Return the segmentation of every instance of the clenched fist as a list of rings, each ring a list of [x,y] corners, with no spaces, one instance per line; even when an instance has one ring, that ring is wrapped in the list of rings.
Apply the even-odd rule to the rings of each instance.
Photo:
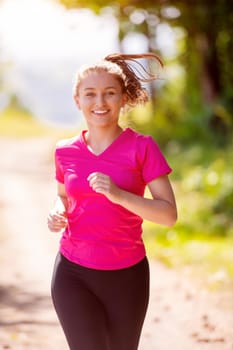
[[[47,221],[49,230],[53,232],[58,232],[64,229],[67,225],[67,217],[65,212],[59,212],[53,209],[49,213]]]
[[[121,189],[115,185],[115,184],[109,176],[105,174],[98,172],[94,172],[89,175],[87,179],[89,182],[90,187],[96,192],[104,194],[107,198],[113,202],[117,202],[120,197]]]

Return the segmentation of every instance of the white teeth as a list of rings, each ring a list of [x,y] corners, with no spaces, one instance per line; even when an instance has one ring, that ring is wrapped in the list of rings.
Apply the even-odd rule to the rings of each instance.
[[[107,113],[107,110],[102,110],[104,111],[94,111],[95,114],[103,114]]]

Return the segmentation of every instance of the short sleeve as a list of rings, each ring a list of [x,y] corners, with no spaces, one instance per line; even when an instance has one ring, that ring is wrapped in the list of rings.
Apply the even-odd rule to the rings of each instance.
[[[58,182],[63,183],[64,183],[64,175],[61,164],[59,158],[57,150],[55,152],[55,177]]]
[[[151,136],[145,136],[142,141],[142,143],[140,147],[139,153],[141,153],[141,157],[140,157],[142,161],[141,165],[142,167],[142,176],[145,183],[147,183],[161,176],[166,175],[172,172],[171,168],[168,164],[158,145],[153,139]]]

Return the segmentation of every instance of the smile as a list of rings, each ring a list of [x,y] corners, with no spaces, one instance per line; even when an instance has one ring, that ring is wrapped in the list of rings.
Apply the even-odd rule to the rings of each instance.
[[[95,115],[99,115],[100,116],[105,114],[108,113],[109,110],[100,110],[96,111],[91,112],[95,114]]]

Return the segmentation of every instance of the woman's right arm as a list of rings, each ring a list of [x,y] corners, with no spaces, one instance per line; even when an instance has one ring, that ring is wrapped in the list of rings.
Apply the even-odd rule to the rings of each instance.
[[[65,228],[67,224],[67,215],[68,201],[66,192],[64,184],[58,182],[57,189],[57,198],[56,198],[54,206],[48,215],[48,227],[50,231],[54,232],[58,232]]]

